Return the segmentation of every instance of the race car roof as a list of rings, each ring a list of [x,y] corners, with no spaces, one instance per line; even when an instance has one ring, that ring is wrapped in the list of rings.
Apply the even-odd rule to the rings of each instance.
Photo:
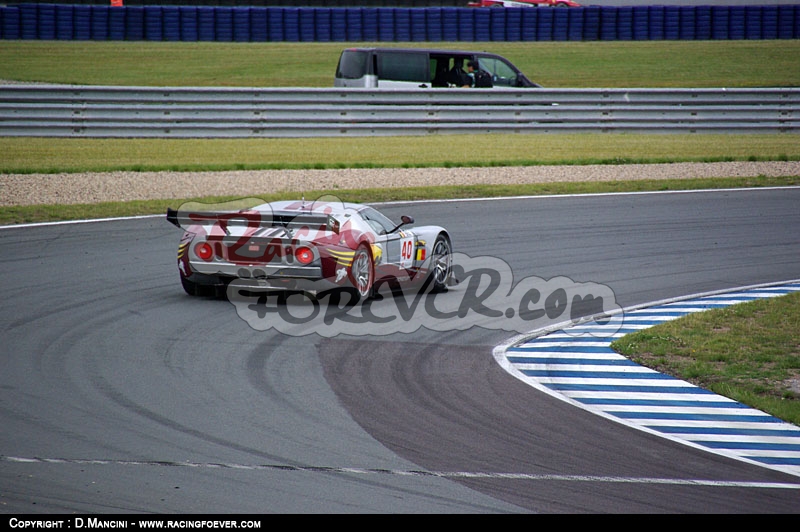
[[[363,210],[366,206],[361,204],[345,202],[333,200],[311,200],[300,199],[298,200],[289,200],[266,203],[257,207],[256,210],[263,211],[270,211],[274,213],[312,214],[327,215],[343,214],[343,213]]]

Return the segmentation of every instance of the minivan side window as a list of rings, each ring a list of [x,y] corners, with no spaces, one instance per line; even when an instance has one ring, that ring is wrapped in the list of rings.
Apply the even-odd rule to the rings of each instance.
[[[396,81],[406,81],[426,83],[430,80],[429,63],[427,54],[421,53],[388,52],[384,51],[378,54],[377,74],[380,79]]]

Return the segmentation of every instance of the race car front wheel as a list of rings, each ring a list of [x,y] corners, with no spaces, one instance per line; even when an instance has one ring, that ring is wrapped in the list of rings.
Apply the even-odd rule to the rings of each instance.
[[[431,264],[432,290],[438,292],[447,290],[447,284],[451,275],[452,263],[452,253],[450,241],[445,235],[440,234],[434,243],[432,251]]]

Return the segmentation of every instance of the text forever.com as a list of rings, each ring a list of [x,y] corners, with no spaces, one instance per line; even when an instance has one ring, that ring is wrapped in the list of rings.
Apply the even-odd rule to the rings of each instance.
[[[523,333],[568,322],[575,323],[588,317],[597,317],[600,324],[612,324],[606,317],[620,312],[613,290],[606,285],[590,282],[576,282],[564,276],[547,279],[532,276],[515,283],[512,269],[503,259],[487,256],[471,257],[462,253],[453,253],[453,275],[458,283],[441,293],[433,292],[429,281],[416,288],[391,286],[392,290],[378,290],[376,297],[361,301],[350,291],[338,289],[323,289],[319,291],[277,291],[261,288],[255,280],[237,278],[228,286],[227,295],[239,317],[257,331],[273,330],[290,335],[317,334],[324,337],[343,335],[386,335],[396,333],[411,333],[422,327],[435,331],[465,330],[475,326],[512,332]],[[591,334],[596,337],[610,335],[617,331],[607,326]]]

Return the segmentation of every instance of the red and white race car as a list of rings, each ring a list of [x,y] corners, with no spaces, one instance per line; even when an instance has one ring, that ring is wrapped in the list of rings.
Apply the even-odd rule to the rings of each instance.
[[[440,226],[409,227],[415,222],[410,216],[404,216],[396,223],[371,206],[337,201],[313,201],[297,200],[267,203],[233,211],[204,210],[200,204],[188,205],[178,210],[168,209],[167,220],[185,231],[178,247],[177,263],[183,288],[189,295],[220,295],[235,278],[245,280],[252,288],[270,290],[281,289],[313,293],[342,289],[354,292],[356,299],[369,299],[382,284],[395,290],[407,284],[424,285],[432,291],[445,291],[452,277],[452,247],[450,234]]]
[[[580,4],[572,0],[480,0],[466,4],[469,7],[507,7],[511,8],[528,7],[581,7]]]

